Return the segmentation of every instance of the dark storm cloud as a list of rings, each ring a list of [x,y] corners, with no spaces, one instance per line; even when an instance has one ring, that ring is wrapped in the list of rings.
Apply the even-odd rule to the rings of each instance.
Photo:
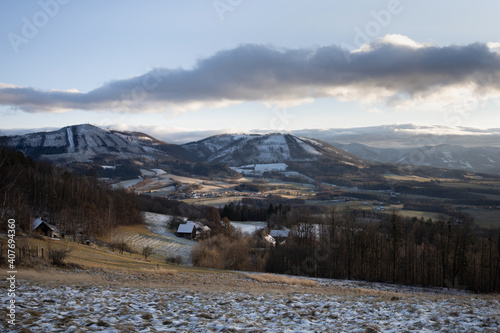
[[[361,99],[368,93],[382,92],[379,97],[388,104],[424,97],[442,88],[473,85],[476,91],[480,90],[497,92],[500,87],[500,56],[486,45],[478,43],[462,46],[408,46],[391,43],[380,40],[359,51],[350,52],[337,46],[330,46],[313,49],[293,49],[284,50],[262,45],[244,45],[234,49],[221,51],[208,58],[200,60],[193,69],[155,69],[143,75],[123,80],[112,81],[88,93],[56,91],[42,91],[30,88],[0,85],[0,104],[12,106],[29,112],[46,111],[59,111],[71,109],[96,110],[116,110],[128,112],[138,112],[150,110],[187,109],[213,105],[222,105],[247,101],[282,101],[321,97],[343,98],[352,100]]]

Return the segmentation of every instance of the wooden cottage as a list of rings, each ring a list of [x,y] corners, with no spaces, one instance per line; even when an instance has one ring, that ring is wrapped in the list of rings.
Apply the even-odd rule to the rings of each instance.
[[[196,238],[196,225],[193,223],[187,223],[183,224],[180,224],[176,233],[177,236],[192,240]]]
[[[36,233],[52,238],[60,238],[61,235],[59,229],[55,226],[44,221],[40,218],[37,218],[33,223],[32,230]]]

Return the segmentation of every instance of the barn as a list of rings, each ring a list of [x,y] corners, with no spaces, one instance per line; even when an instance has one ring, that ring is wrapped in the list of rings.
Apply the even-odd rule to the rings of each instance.
[[[57,227],[44,221],[40,218],[38,218],[33,222],[32,229],[34,232],[51,238],[60,238],[60,232]]]
[[[193,223],[187,223],[183,224],[180,224],[177,230],[176,235],[179,237],[183,237],[191,240],[196,238],[196,225]]]

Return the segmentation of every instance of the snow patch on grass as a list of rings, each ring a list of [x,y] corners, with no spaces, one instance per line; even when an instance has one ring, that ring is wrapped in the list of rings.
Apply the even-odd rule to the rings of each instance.
[[[15,328],[9,327],[5,321],[0,321],[0,331],[7,332],[30,331],[35,332],[202,332],[498,332],[500,328],[500,305],[498,299],[479,298],[475,296],[461,297],[414,294],[388,297],[387,295],[361,292],[357,295],[352,293],[332,292],[326,294],[314,293],[319,286],[304,286],[302,292],[287,291],[289,287],[277,286],[273,289],[229,289],[222,291],[210,287],[191,289],[166,284],[142,287],[139,279],[134,284],[117,285],[110,283],[105,286],[88,283],[69,285],[46,286],[37,281],[19,280],[17,304],[21,305]],[[210,273],[203,277],[210,280]]]
[[[232,167],[230,168],[237,172],[243,174],[262,174],[267,171],[281,171],[279,172],[285,171],[288,167],[289,166],[285,163],[266,163],[262,164],[251,164],[238,167]]]
[[[260,222],[256,221],[246,222],[235,222],[231,221],[231,225],[240,230],[244,233],[252,234],[254,232],[258,230],[265,229],[267,226],[267,222]]]

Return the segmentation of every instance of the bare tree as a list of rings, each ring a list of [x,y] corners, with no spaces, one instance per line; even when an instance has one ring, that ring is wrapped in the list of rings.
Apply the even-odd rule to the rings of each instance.
[[[143,248],[142,253],[142,254],[146,260],[150,255],[152,255],[154,253],[153,248],[149,246],[147,246]]]

